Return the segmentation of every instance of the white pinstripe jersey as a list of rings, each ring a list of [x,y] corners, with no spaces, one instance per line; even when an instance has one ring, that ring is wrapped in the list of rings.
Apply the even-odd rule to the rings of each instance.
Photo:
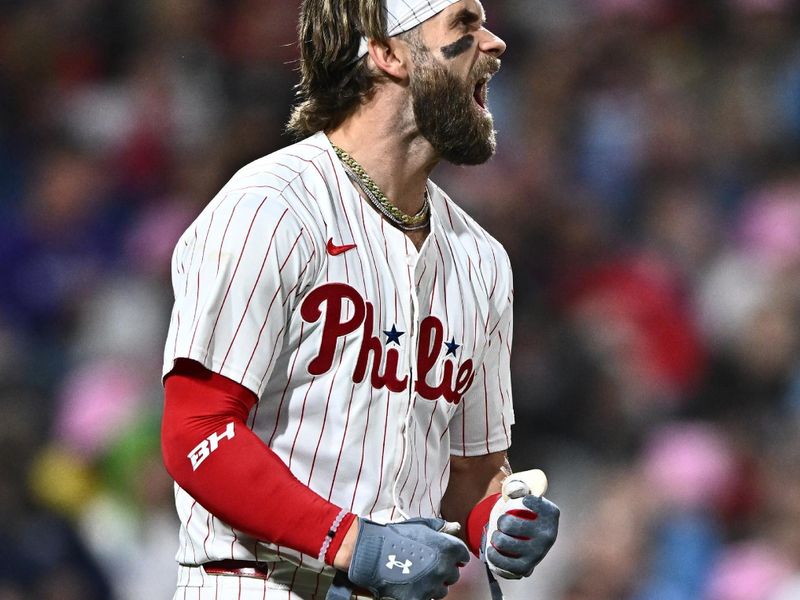
[[[427,184],[431,202],[431,232],[419,252],[403,233],[385,222],[359,195],[322,132],[246,166],[233,177],[181,237],[173,256],[172,271],[175,302],[165,351],[164,374],[168,373],[177,357],[190,358],[254,391],[259,399],[247,423],[289,467],[296,477],[323,497],[359,515],[382,521],[437,514],[448,482],[450,454],[473,456],[507,449],[513,420],[509,367],[512,326],[512,284],[510,266],[504,249],[432,183]],[[176,485],[176,504],[182,524],[178,561],[186,565],[230,558],[274,562],[276,586],[281,578],[318,586],[323,565],[311,557],[255,540],[219,521]]]

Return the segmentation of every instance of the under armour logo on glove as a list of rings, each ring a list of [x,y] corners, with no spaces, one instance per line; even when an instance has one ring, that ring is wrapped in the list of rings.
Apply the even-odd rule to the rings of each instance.
[[[396,600],[427,600],[446,597],[448,588],[459,579],[459,568],[469,561],[470,553],[465,543],[453,535],[458,532],[458,524],[450,523],[438,518],[415,518],[397,523],[382,524],[358,517],[358,532],[348,572],[338,571],[326,595],[326,600],[352,600],[354,586],[368,589],[375,598],[390,598]],[[405,557],[415,557],[413,562]]]
[[[409,560],[404,561],[406,562],[401,562],[396,559],[396,555],[388,555],[388,561],[385,566],[392,571],[394,567],[402,568],[402,573],[406,575],[410,573],[410,568],[414,564]]]

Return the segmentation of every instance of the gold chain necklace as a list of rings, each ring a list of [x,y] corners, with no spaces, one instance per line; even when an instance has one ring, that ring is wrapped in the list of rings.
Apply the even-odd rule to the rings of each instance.
[[[338,157],[345,167],[349,177],[354,181],[374,206],[391,222],[399,228],[405,231],[413,231],[425,228],[429,225],[430,207],[427,186],[422,207],[415,215],[409,215],[402,211],[389,200],[363,168],[354,158],[336,145],[332,145]]]

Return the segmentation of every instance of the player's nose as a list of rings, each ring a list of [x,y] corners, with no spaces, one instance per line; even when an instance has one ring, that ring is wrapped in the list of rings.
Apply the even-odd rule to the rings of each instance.
[[[507,46],[504,40],[489,30],[485,28],[481,30],[481,37],[479,41],[479,47],[482,52],[489,54],[495,57],[500,57],[506,50]]]

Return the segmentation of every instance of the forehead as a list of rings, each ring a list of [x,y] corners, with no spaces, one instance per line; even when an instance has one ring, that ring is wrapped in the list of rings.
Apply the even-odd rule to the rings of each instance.
[[[465,20],[473,19],[479,23],[485,22],[486,17],[485,10],[480,0],[458,0],[439,13],[434,17],[430,19],[423,24],[424,28],[431,32],[443,33],[455,27],[461,22]]]

